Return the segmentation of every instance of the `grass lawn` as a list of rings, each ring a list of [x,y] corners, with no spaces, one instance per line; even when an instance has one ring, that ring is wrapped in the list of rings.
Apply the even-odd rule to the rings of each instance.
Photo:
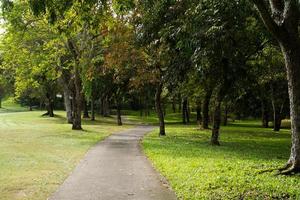
[[[159,138],[157,130],[145,138],[143,142],[144,151],[153,162],[155,167],[168,179],[171,185],[180,199],[244,199],[300,199],[300,176],[296,176],[288,177],[275,175],[275,172],[259,174],[258,172],[264,169],[274,168],[283,166],[289,157],[290,145],[290,136],[288,128],[277,133],[269,129],[260,128],[260,122],[252,121],[242,121],[231,124],[226,127],[222,127],[221,136],[221,147],[213,147],[209,145],[210,136],[211,132],[196,129],[196,125],[190,125],[186,126],[177,124],[173,124],[167,125],[167,136]]]
[[[30,109],[27,107],[23,107],[19,104],[15,103],[14,99],[11,97],[4,99],[2,103],[2,108],[0,108],[0,113],[18,112],[28,111]]]
[[[117,126],[114,118],[98,118],[97,122],[83,121],[83,127],[86,131],[71,131],[71,125],[65,123],[64,112],[56,112],[57,116],[52,119],[45,117],[41,117],[42,112],[35,111],[31,112],[3,113],[0,115],[0,200],[22,199],[39,200],[47,199],[48,196],[57,189],[73,169],[89,148],[99,141],[103,139],[111,133],[130,127],[126,125],[122,127]]]

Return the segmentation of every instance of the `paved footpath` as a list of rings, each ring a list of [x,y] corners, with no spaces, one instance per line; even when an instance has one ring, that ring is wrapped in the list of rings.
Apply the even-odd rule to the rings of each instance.
[[[73,172],[53,195],[48,199],[53,200],[130,200],[176,200],[174,192],[170,190],[161,176],[155,171],[150,163],[142,152],[139,143],[140,139],[154,128],[147,126],[140,126],[133,129],[114,134],[98,144],[89,151]]]

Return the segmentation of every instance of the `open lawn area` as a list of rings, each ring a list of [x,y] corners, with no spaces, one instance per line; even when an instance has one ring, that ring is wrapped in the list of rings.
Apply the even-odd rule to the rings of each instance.
[[[156,168],[168,179],[170,184],[180,199],[196,200],[203,199],[300,199],[300,176],[286,176],[276,175],[275,172],[267,173],[258,173],[266,169],[282,167],[286,162],[289,156],[290,148],[290,130],[284,129],[277,133],[274,132],[270,129],[261,128],[261,122],[257,121],[239,121],[221,128],[221,146],[211,146],[209,142],[211,134],[210,130],[202,130],[196,129],[196,125],[167,125],[167,137],[158,137],[158,130],[154,131],[144,139],[143,143],[144,151],[153,163]]]
[[[114,132],[120,131],[130,127],[127,125],[121,127],[117,126],[115,118],[97,118],[96,122],[85,120],[83,124],[84,131],[71,131],[71,125],[66,124],[65,112],[56,112],[55,118],[41,117],[43,112],[36,111],[32,112],[27,112],[5,113],[0,114],[0,200],[22,199],[39,200],[47,199],[48,196],[57,189],[59,185],[63,182],[90,147]]]

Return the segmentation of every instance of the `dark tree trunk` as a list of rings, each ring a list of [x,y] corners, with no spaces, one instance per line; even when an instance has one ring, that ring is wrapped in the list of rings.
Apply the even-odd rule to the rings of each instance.
[[[46,95],[46,103],[45,101],[47,112],[44,114],[42,115],[45,116],[54,117],[54,99],[53,101],[52,96],[51,94],[47,92]]]
[[[75,62],[74,63],[74,82],[75,90],[74,88],[75,93],[73,96],[73,120],[72,129],[75,130],[82,130],[81,122],[82,102],[83,97],[82,92],[82,84],[80,74],[80,64],[78,52],[77,48],[73,41],[70,39],[68,39],[68,47],[73,56]]]
[[[202,120],[201,109],[201,102],[199,101],[197,101],[196,114],[196,120],[198,125],[200,125]]]
[[[164,136],[166,135],[165,131],[165,127],[164,116],[162,106],[161,97],[163,86],[162,82],[157,85],[155,97],[155,101],[156,109],[159,121],[160,126],[159,135],[160,136]]]
[[[88,106],[87,101],[84,99],[83,102],[83,118],[91,118],[89,117]]]
[[[176,101],[175,97],[173,97],[172,102],[172,107],[173,113],[176,113]]]
[[[0,96],[0,108],[2,108],[2,98]]]
[[[202,114],[203,112],[202,124],[202,128],[204,129],[208,129],[209,127],[209,105],[212,93],[212,90],[210,89],[208,89],[205,94],[204,100],[203,103]]]
[[[262,126],[265,128],[269,128],[269,111],[268,107],[269,109],[268,102],[266,100],[262,100]]]
[[[226,126],[227,126],[228,122],[228,108],[226,104],[224,110],[224,114],[223,125]]]
[[[187,123],[190,123],[190,108],[188,98],[187,99],[187,104],[186,115]]]
[[[103,117],[108,117],[110,114],[109,105],[109,101],[107,96],[106,96],[102,98],[101,103],[101,113]]]
[[[182,104],[181,100],[182,102],[181,94],[179,94],[178,98],[179,96],[178,101],[178,107],[179,113],[182,109]]]
[[[183,124],[187,124],[187,98],[183,98],[182,103],[182,120]]]
[[[120,126],[122,126],[121,111],[121,106],[119,102],[117,104],[117,124]]]
[[[221,121],[221,100],[222,99],[218,98],[216,107],[215,108],[213,119],[213,126],[211,139],[211,143],[212,145],[216,145],[218,146],[220,145],[219,140],[219,133]]]
[[[74,80],[75,86],[75,94],[73,98],[73,122],[72,129],[75,130],[82,130],[81,121],[82,103],[82,88],[81,84],[80,75],[78,69],[75,69],[75,82]],[[76,66],[75,68],[77,68]]]
[[[273,130],[276,131],[280,131],[281,127],[281,123],[282,119],[281,114],[278,110],[275,110],[274,113],[274,118],[273,123],[274,125]]]
[[[95,103],[94,96],[92,96],[91,99],[91,121],[95,121]]]

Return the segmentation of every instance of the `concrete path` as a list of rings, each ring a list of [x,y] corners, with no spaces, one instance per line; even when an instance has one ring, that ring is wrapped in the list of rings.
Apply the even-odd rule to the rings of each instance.
[[[168,187],[164,180],[152,167],[150,163],[141,151],[139,143],[140,139],[148,132],[154,128],[147,126],[140,126],[135,128],[112,135],[105,140],[99,143],[89,151],[73,172],[53,195],[48,199],[53,200],[128,200],[174,200],[176,199],[175,195]]]

